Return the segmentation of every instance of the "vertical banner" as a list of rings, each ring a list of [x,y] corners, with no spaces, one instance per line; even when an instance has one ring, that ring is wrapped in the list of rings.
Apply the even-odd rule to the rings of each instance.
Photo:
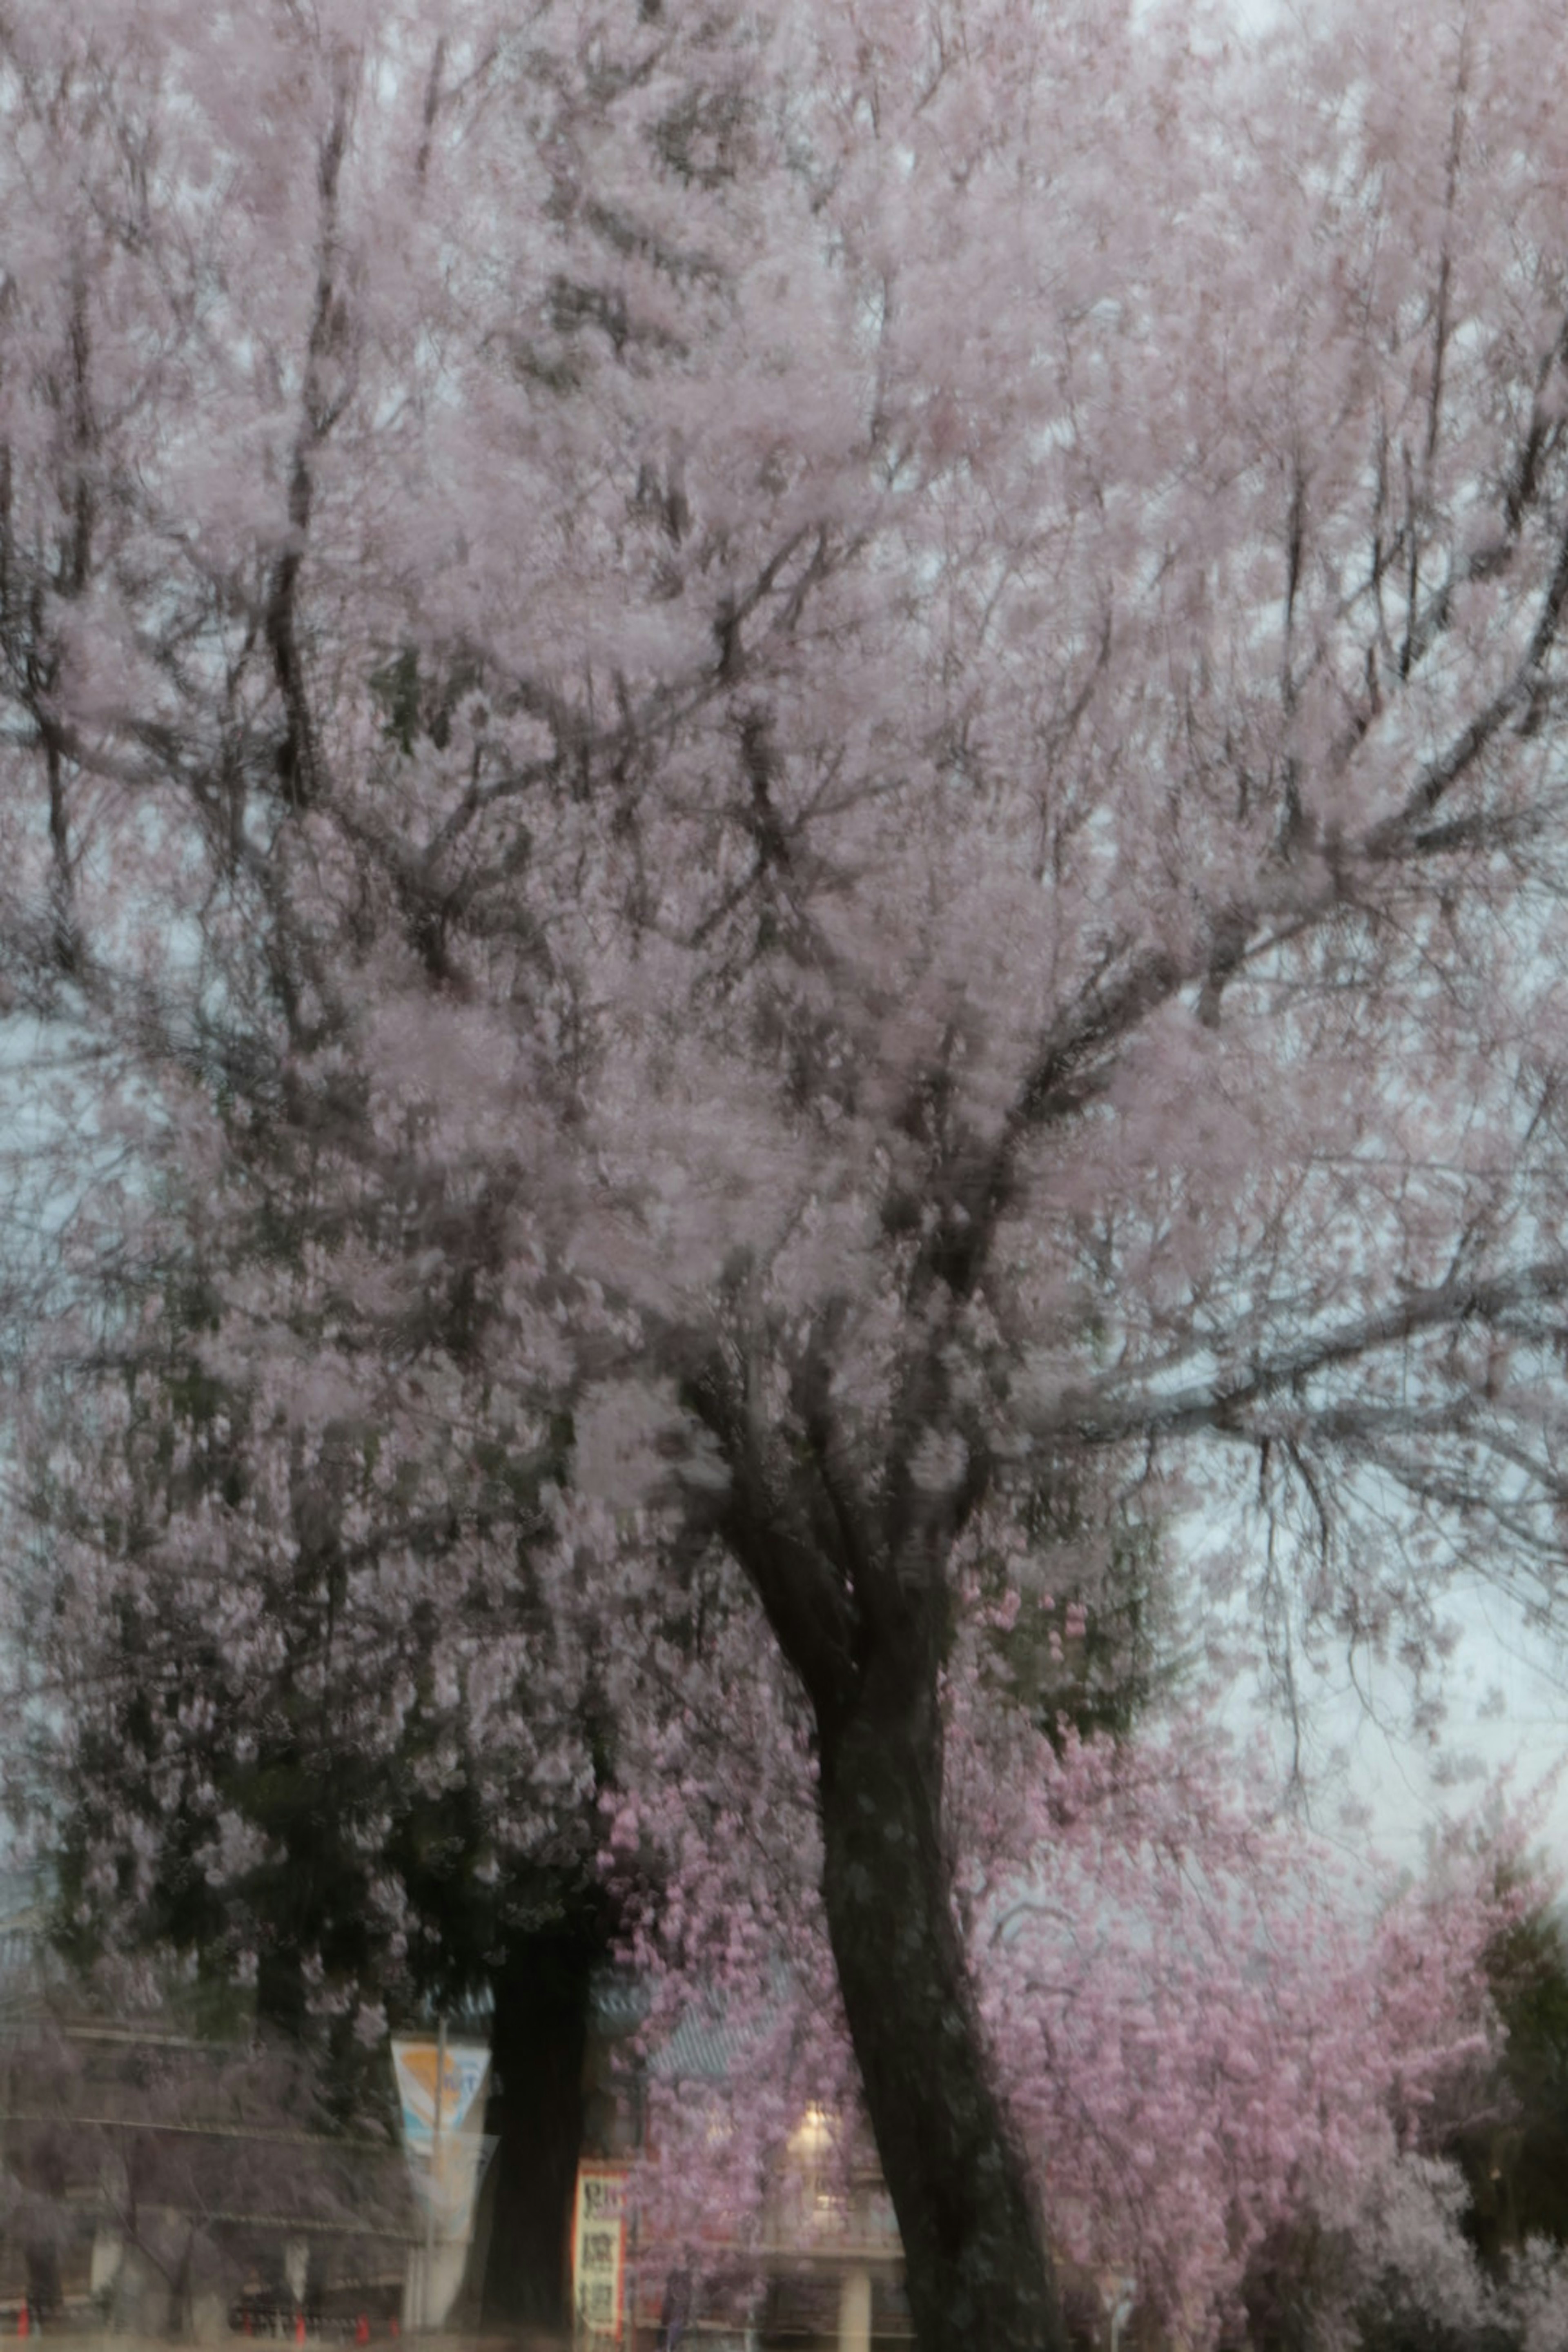
[[[440,2086],[439,2138],[437,2135],[437,2042],[434,2040],[394,2039],[392,2052],[406,2156],[416,2192],[423,2208],[433,2212],[436,2235],[444,2240],[467,2239],[471,2231],[478,2190],[491,2145],[481,2133],[490,2053],[483,2044],[447,2042]]]
[[[575,2329],[580,2338],[619,2343],[624,2332],[627,2167],[618,2164],[584,2160],[578,2168],[573,2232],[573,2303]]]

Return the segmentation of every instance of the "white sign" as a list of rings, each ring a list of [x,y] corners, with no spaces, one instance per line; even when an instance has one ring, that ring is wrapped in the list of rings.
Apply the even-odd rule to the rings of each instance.
[[[470,2235],[479,2193],[497,2143],[495,2137],[467,2134],[448,2138],[444,2130],[434,2167],[427,2154],[409,2157],[411,2181],[421,2217],[434,2206],[432,2221],[434,2237],[443,2240],[466,2239]]]
[[[436,2127],[437,2043],[432,2040],[393,2039],[392,2050],[405,2140],[411,2149],[427,2146]],[[446,2045],[440,2103],[441,2135],[460,2133],[472,2116],[489,2069],[489,2051],[482,2044],[450,2042]]]
[[[574,2310],[578,2335],[604,2341],[619,2342],[623,2333],[626,2239],[626,2167],[584,2160],[578,2169],[573,2234]]]
[[[437,2108],[438,2044],[431,2040],[394,2039],[392,2050],[406,2154],[415,2190],[422,2210],[431,2213],[434,2233],[444,2240],[467,2239],[471,2231],[479,2188],[495,2143],[481,2131],[490,2053],[482,2044],[447,2043],[440,2082],[438,2137]]]

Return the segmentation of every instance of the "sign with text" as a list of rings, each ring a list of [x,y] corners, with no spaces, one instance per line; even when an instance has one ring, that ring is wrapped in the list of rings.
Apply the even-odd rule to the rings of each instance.
[[[626,2166],[585,2160],[578,2168],[573,2235],[573,2305],[578,2336],[605,2342],[620,2342],[623,2333],[626,2221]]]
[[[481,2131],[490,2053],[482,2044],[447,2043],[441,2070],[438,2120],[437,2089],[439,2048],[436,2041],[397,2038],[392,2047],[405,2151],[419,2207],[430,2212],[434,2233],[443,2240],[466,2239],[471,2231],[478,2192],[493,2143]]]
[[[392,2051],[405,2141],[412,2151],[426,2152],[436,2127],[438,2044],[435,2041],[394,2038]],[[489,2052],[483,2044],[450,2042],[446,2045],[440,2088],[440,2130],[443,2137],[464,2131],[485,2085],[489,2065]]]

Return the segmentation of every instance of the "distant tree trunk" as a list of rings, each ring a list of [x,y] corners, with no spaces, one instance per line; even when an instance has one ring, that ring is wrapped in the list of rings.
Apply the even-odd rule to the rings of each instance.
[[[280,1933],[264,1946],[258,1957],[256,1990],[256,2013],[258,2025],[278,2032],[297,2046],[304,2046],[309,2024],[309,2006],[299,1947],[291,1938]]]
[[[563,2254],[584,2124],[583,2079],[593,1971],[606,1949],[604,1931],[574,1920],[516,1940],[491,1980],[495,2004],[491,2053],[500,2087],[489,2127],[499,2130],[492,2229],[483,2290],[484,2320],[561,2328],[568,2317]]]
[[[1025,2160],[994,2081],[953,1909],[942,1815],[942,1738],[933,1677],[896,1654],[868,1664],[854,1698],[824,1733],[820,1795],[825,1845],[824,1894],[837,1975],[879,2154],[902,2238],[910,2307],[921,2352],[1065,2352],[1066,2341],[1044,2230]]]

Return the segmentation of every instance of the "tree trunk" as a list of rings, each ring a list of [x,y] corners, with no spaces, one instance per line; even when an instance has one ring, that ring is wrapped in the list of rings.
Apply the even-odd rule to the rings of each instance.
[[[493,1977],[493,2056],[500,2089],[489,2125],[499,2132],[493,2222],[483,2290],[484,2320],[560,2328],[568,2318],[564,2266],[568,2225],[584,2123],[583,2076],[593,1969],[605,1954],[605,1935],[568,1923],[516,1938]]]
[[[921,1674],[900,1673],[897,1664],[868,1666],[853,1700],[823,1738],[821,1791],[826,1906],[839,1983],[879,2153],[902,2239],[910,2307],[921,2352],[1066,2352],[1052,2266],[1026,2165],[993,2077],[954,1913],[942,1822],[942,1744],[936,1702]]]

